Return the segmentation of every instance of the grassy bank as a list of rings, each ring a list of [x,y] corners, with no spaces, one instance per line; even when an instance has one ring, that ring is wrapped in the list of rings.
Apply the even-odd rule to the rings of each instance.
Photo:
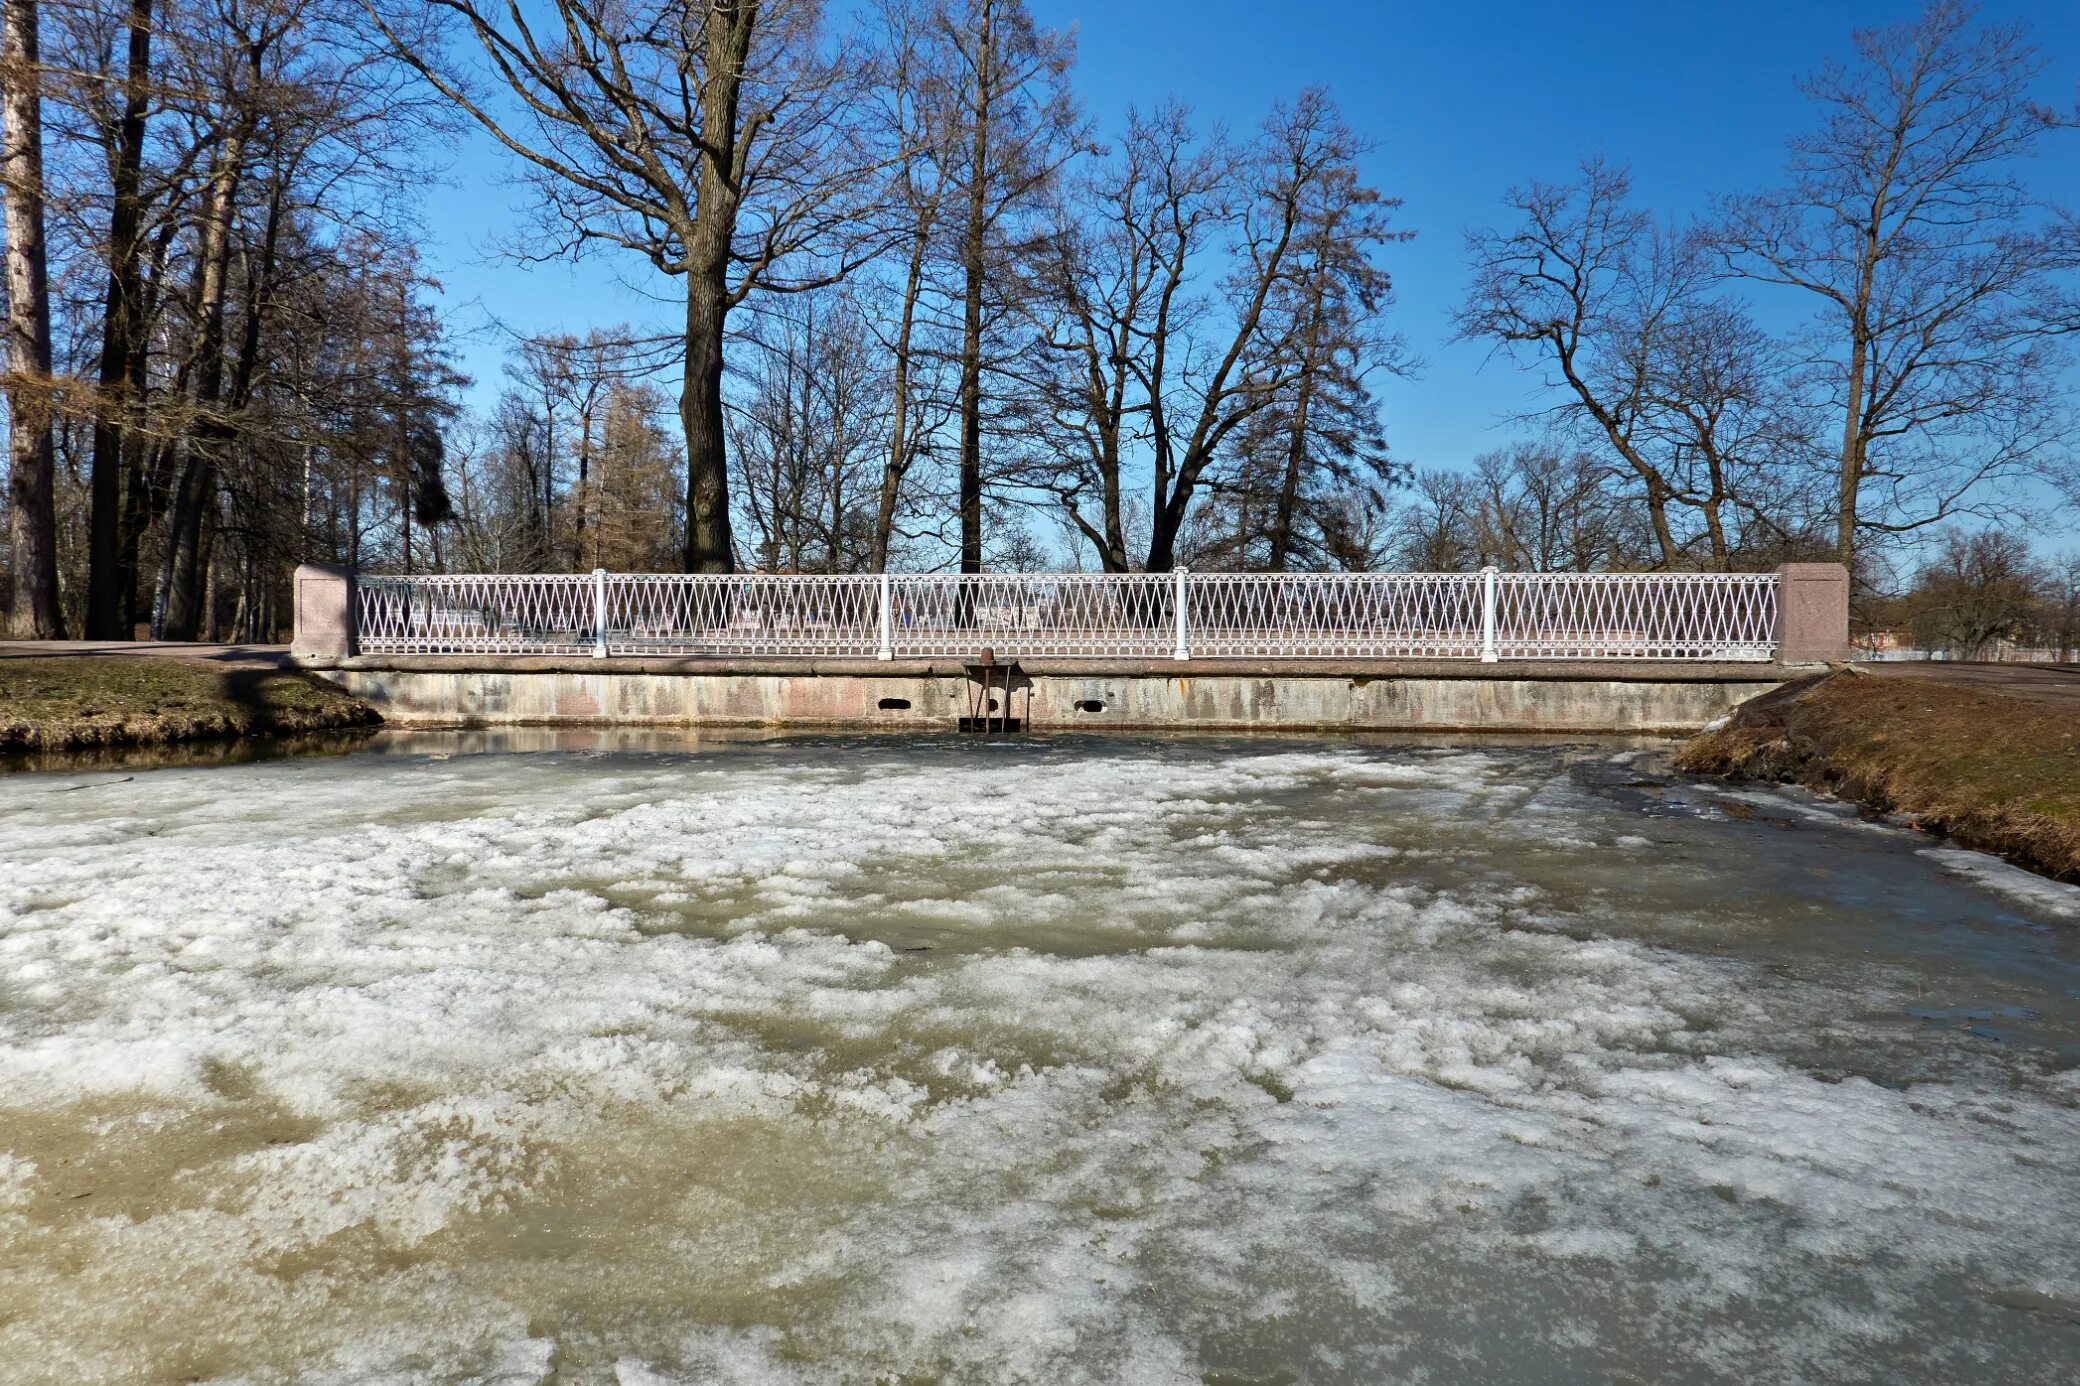
[[[1884,811],[1904,814],[1930,829],[2059,879],[2080,880],[2080,717],[2067,710],[1985,690],[1911,677],[1873,677],[1838,673],[1796,683],[1744,705],[1729,723],[1682,746],[1675,763],[1682,769],[1734,777],[1800,783]]]
[[[221,665],[166,657],[82,655],[0,659],[0,751],[46,750],[204,740],[313,731],[368,725],[380,720],[373,711],[338,688],[297,671]]]

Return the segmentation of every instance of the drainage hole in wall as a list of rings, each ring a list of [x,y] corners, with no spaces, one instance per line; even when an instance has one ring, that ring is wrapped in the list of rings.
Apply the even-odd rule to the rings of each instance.
[[[911,703],[907,698],[887,697],[879,700],[878,705],[879,709],[890,711],[902,711],[911,709]]]
[[[1074,706],[1077,711],[1085,713],[1095,713],[1102,712],[1105,706],[1102,700],[1094,699],[1083,699],[1075,702]]]

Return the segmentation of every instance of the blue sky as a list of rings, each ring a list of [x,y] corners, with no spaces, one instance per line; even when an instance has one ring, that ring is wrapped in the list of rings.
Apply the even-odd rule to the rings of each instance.
[[[1353,3],[1247,4],[1232,0],[1029,0],[1040,22],[1079,31],[1078,90],[1103,131],[1131,104],[1152,105],[1172,95],[1239,130],[1256,124],[1272,101],[1315,83],[1331,89],[1352,125],[1378,143],[1369,165],[1374,185],[1405,200],[1400,222],[1418,236],[1383,253],[1397,284],[1396,324],[1427,363],[1417,380],[1390,383],[1383,392],[1392,450],[1418,465],[1459,465],[1523,432],[1506,418],[1537,403],[1535,377],[1477,347],[1449,344],[1450,314],[1464,289],[1463,230],[1494,218],[1504,189],[1528,178],[1564,179],[1582,156],[1596,152],[1631,165],[1641,203],[1679,217],[1702,208],[1712,192],[1765,185],[1778,176],[1785,139],[1810,119],[1794,81],[1829,55],[1848,56],[1852,28],[1907,18],[1916,6],[1906,2],[1693,4]],[[670,326],[677,314],[644,295],[675,292],[634,257],[525,269],[492,254],[523,199],[504,156],[476,138],[463,141],[444,184],[429,191],[426,207],[432,261],[458,328],[496,319],[521,332],[573,330],[625,320]],[[2080,88],[2080,0],[1987,5],[1989,15],[2028,19],[2052,64],[2043,95],[2070,109]],[[2051,197],[2080,202],[2080,131],[2050,140],[2032,181]],[[481,329],[462,343],[463,366],[479,379],[476,399],[489,403],[509,337]]]

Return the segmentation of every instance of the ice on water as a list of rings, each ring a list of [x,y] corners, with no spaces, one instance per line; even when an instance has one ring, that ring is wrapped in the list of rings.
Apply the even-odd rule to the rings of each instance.
[[[2080,1355],[2080,1090],[2070,1054],[1898,1021],[1923,982],[1904,961],[1795,950],[1810,901],[1728,886],[1752,846],[1715,842],[1731,825],[1656,819],[1584,787],[1570,753],[1536,748],[1157,743],[942,747],[778,743],[713,755],[345,758],[153,773],[70,792],[50,776],[0,778],[0,1360],[18,1382],[677,1382],[2066,1379]]]

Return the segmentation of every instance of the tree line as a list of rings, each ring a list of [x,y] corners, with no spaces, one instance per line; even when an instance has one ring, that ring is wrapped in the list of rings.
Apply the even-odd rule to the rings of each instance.
[[[2020,650],[2069,662],[2080,649],[2080,553],[2040,559],[2024,535],[1994,528],[1967,532],[1953,528],[1942,533],[1901,593],[1873,604],[1867,643],[1877,652],[1971,660],[2003,657]]]
[[[393,570],[1032,568],[1062,561],[1109,572],[1174,568],[1753,568],[1796,557],[1839,557],[1871,583],[1913,537],[2032,502],[2071,482],[2070,334],[2080,327],[2080,225],[2024,181],[2027,158],[2064,123],[2032,95],[2047,66],[2025,30],[1938,0],[1901,25],[1865,31],[1804,85],[1814,113],[1774,188],[1728,193],[1685,222],[1640,206],[1621,164],[1590,158],[1564,180],[1521,184],[1466,241],[1469,283],[1452,331],[1526,370],[1539,393],[1516,442],[1460,466],[1414,465],[1388,449],[1381,383],[1421,365],[1392,318],[1400,201],[1368,179],[1373,146],[1322,89],[1301,90],[1234,131],[1174,100],[1099,122],[1076,95],[1074,35],[1039,25],[1021,0],[539,0],[1,0],[0,190],[6,193],[9,447],[4,601],[17,635],[267,637],[286,624],[286,571],[306,559]],[[624,326],[514,341],[495,402],[468,410],[437,283],[422,268],[413,200],[436,151],[471,130],[504,151],[530,211],[504,250],[526,261],[596,254],[648,275],[684,312],[665,330]]]

